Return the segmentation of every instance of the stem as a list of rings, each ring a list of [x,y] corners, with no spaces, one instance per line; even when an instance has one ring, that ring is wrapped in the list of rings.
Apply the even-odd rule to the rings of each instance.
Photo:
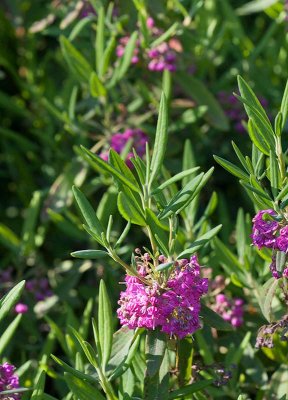
[[[117,400],[117,398],[114,392],[113,388],[111,384],[107,379],[105,375],[102,371],[101,368],[95,368],[99,376],[101,384],[102,387],[107,396],[107,399],[110,400]]]

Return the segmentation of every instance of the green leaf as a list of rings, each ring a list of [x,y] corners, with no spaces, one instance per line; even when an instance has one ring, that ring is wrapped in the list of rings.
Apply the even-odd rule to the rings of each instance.
[[[249,179],[249,175],[248,175],[239,168],[230,162],[220,157],[214,155],[213,158],[214,156],[215,161],[219,164],[225,169],[233,175],[245,181],[248,181]]]
[[[64,377],[67,384],[72,393],[76,396],[77,400],[105,400],[105,398],[96,387],[91,386],[88,382],[84,381],[84,380],[65,372]]]
[[[105,87],[98,77],[96,73],[93,71],[90,77],[90,92],[92,96],[96,98],[99,97],[105,97],[106,95],[106,91]]]
[[[232,141],[232,145],[235,152],[238,158],[242,165],[246,170],[248,173],[248,174],[250,173],[249,168],[245,159],[245,158],[236,144]]]
[[[140,335],[136,331],[133,341],[126,358],[119,364],[113,372],[109,379],[109,381],[111,381],[119,377],[125,373],[128,368],[130,368],[132,362],[135,356],[139,346],[140,340]]]
[[[115,36],[112,36],[109,41],[104,51],[104,53],[102,61],[101,70],[99,73],[100,78],[102,78],[106,73],[108,69],[111,59],[112,55],[113,55],[116,44],[116,40]]]
[[[271,188],[273,195],[274,198],[277,197],[278,191],[279,186],[280,188],[280,182],[281,180],[279,168],[275,153],[272,151],[270,151],[270,176]]]
[[[111,357],[108,364],[107,369],[114,371],[119,365],[123,363],[129,352],[132,343],[134,338],[134,334],[133,330],[132,330],[127,327],[123,327],[113,334],[113,342],[112,346]]]
[[[146,226],[146,223],[145,218],[142,211],[136,202],[125,194],[126,193],[120,192],[118,196],[117,204],[120,214],[129,222],[142,226]]]
[[[248,122],[248,133],[250,137],[250,138],[256,147],[264,154],[268,156],[269,154],[270,148],[269,144],[266,139],[261,130],[257,129],[257,128],[253,119],[251,117]]]
[[[31,398],[31,400],[41,400],[43,399],[44,389],[45,385],[46,375],[44,370],[42,370],[40,374],[37,382],[33,391]]]
[[[114,70],[114,74],[111,79],[109,86],[110,87],[114,86],[114,85],[124,77],[130,66],[133,55],[135,49],[138,36],[138,32],[136,31],[134,32],[133,32],[125,48],[125,52],[120,61],[120,64],[118,68]]]
[[[146,335],[145,354],[147,370],[146,371],[146,376],[153,377],[159,371],[167,346],[167,342],[166,335],[157,329],[152,330],[148,330]]]
[[[137,187],[139,186],[137,181],[130,169],[123,160],[117,152],[112,149],[110,149],[109,154],[109,162],[115,169],[119,171],[132,183]]]
[[[102,244],[103,244],[101,237],[102,232],[106,233],[105,232],[105,230],[97,217],[95,212],[93,208],[90,203],[81,191],[75,186],[73,186],[72,190],[77,203],[86,223],[87,223],[88,226],[93,232],[97,238],[97,241]]]
[[[199,106],[204,105],[208,107],[205,117],[211,125],[218,129],[226,131],[229,129],[229,123],[227,118],[223,110],[218,102],[212,94],[201,81],[187,74],[182,72],[181,75],[177,75],[176,80],[181,86],[184,91],[196,101]]]
[[[277,4],[279,0],[253,0],[236,9],[236,13],[241,16],[254,13],[261,12],[275,4]]]
[[[167,144],[168,136],[168,116],[167,101],[164,92],[162,92],[159,109],[155,140],[153,153],[150,167],[151,171],[149,183],[150,186],[159,173],[160,170],[163,163],[165,153]]]
[[[198,194],[205,185],[213,172],[214,168],[212,167],[206,174],[202,173],[197,176],[187,183],[186,186],[173,197],[165,208],[161,212],[158,217],[160,219],[168,217],[174,213],[179,214],[183,209],[187,207]]]
[[[281,280],[279,278],[278,280],[273,277],[272,276],[263,286],[260,295],[259,303],[262,313],[269,323],[270,321],[271,323],[272,306],[272,302],[275,295],[277,289]]]
[[[263,135],[265,139],[269,144],[270,148],[275,146],[274,137],[274,133],[269,119],[264,109],[254,93],[250,87],[244,79],[240,76],[238,76],[238,82],[239,90],[242,97],[236,96],[238,98],[244,103],[244,107],[246,111],[248,116],[254,121],[256,127]]]
[[[4,351],[11,340],[22,318],[22,315],[20,314],[18,315],[17,315],[15,319],[11,322],[7,328],[3,333],[0,338],[0,355],[2,355],[3,351]]]
[[[78,341],[74,343],[79,343],[80,347],[83,351],[87,359],[94,368],[99,369],[99,363],[98,358],[94,350],[90,344],[84,340],[78,331],[73,328],[74,327],[69,326],[68,329],[77,340]]]
[[[169,391],[169,383],[170,369],[168,350],[166,349],[160,366],[157,372],[152,376],[151,376],[146,373],[144,380],[144,396],[145,400],[154,400],[167,399]]]
[[[288,181],[282,189],[277,196],[275,200],[278,201],[283,199],[288,193]]]
[[[34,191],[33,195],[28,209],[23,228],[22,237],[21,250],[24,256],[29,255],[31,251],[33,251],[35,247],[35,241],[37,220],[39,215],[41,200],[41,191]]]
[[[105,257],[110,254],[106,252],[101,250],[79,250],[81,251],[76,251],[71,253],[71,256],[82,259],[97,259]]]
[[[10,249],[15,252],[17,252],[19,251],[19,247],[20,241],[16,234],[9,228],[3,224],[0,224],[0,241],[2,245]]]
[[[60,36],[60,43],[62,52],[65,59],[69,67],[76,77],[81,79],[86,82],[89,78],[92,72],[92,69],[90,65],[87,61],[82,55],[64,36]]]
[[[97,12],[97,30],[95,47],[96,57],[96,66],[98,74],[101,75],[102,69],[102,65],[104,53],[104,31],[105,25],[104,27],[105,21],[105,11],[103,5],[102,7],[98,7]]]
[[[108,173],[118,181],[130,188],[133,191],[140,193],[140,188],[138,187],[132,182],[124,176],[123,175],[120,171],[116,169],[111,165],[84,147],[80,146],[81,147],[81,151],[85,160],[89,162],[92,166],[96,167],[96,169],[101,169]]]
[[[281,104],[280,111],[282,115],[282,130],[284,127],[287,119],[288,111],[288,79],[287,81],[284,92]]]
[[[223,225],[219,225],[214,228],[208,231],[208,232],[201,236],[196,239],[196,240],[192,245],[192,246],[180,253],[177,258],[178,259],[189,257],[192,255],[211,240],[221,229]]]
[[[168,39],[175,34],[176,31],[178,27],[178,22],[175,22],[170,28],[156,39],[151,43],[151,48],[157,47],[160,44]]]
[[[55,355],[51,354],[51,358],[61,366],[64,370],[64,371],[69,373],[77,378],[81,379],[82,380],[87,380],[87,382],[89,382],[93,384],[96,384],[98,381],[96,379],[89,375],[75,369],[67,364],[63,361],[57,357]]]
[[[166,181],[162,183],[159,187],[153,190],[151,194],[153,195],[165,189],[169,185],[178,181],[193,174],[194,174],[194,172],[198,171],[200,167],[195,167],[181,172],[175,175]]]
[[[201,381],[193,383],[189,385],[183,387],[177,390],[172,391],[169,395],[168,399],[171,400],[182,398],[194,393],[196,393],[211,385],[213,383],[213,379],[208,379],[210,380]]]
[[[203,319],[204,324],[205,324],[218,330],[225,331],[229,331],[233,330],[232,325],[227,322],[221,317],[211,309],[206,306],[205,304],[201,303],[201,309],[200,314]]]
[[[100,345],[101,349],[102,359],[102,369],[105,370],[107,364],[111,354],[113,335],[113,331],[112,312],[110,300],[106,288],[105,283],[102,279],[100,282],[99,296],[98,319],[98,328]]]
[[[20,297],[25,286],[25,281],[23,280],[10,290],[5,296],[1,298],[0,303],[0,323],[10,311],[12,308],[18,301]]]

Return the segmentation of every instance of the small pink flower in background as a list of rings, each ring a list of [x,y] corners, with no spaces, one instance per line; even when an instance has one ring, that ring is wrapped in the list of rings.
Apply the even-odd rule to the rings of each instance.
[[[169,278],[164,286],[160,286],[158,282],[153,278],[149,264],[149,254],[137,258],[138,273],[147,280],[147,284],[142,282],[139,278],[126,275],[125,282],[126,286],[126,290],[121,292],[117,314],[121,324],[127,326],[132,329],[139,327],[143,327],[149,329],[161,328],[162,332],[182,338],[189,334],[193,333],[200,328],[199,316],[200,308],[200,297],[208,291],[208,279],[200,278],[200,267],[196,256],[191,257],[190,261],[186,260],[180,260],[175,262],[174,266]],[[160,264],[167,262],[163,255],[159,257]]]
[[[128,129],[123,132],[125,133],[117,133],[113,135],[110,141],[110,147],[114,150],[119,154],[121,154],[130,139],[131,143],[131,149],[134,148],[136,152],[139,157],[143,157],[146,151],[146,144],[149,140],[148,136],[141,130],[136,128],[137,129]],[[132,169],[133,165],[130,159],[134,157],[133,153],[130,151],[126,157],[126,164]],[[100,156],[103,160],[108,161],[109,151],[105,151],[100,154]]]
[[[148,69],[152,71],[157,71],[161,72],[165,70],[172,72],[176,71],[176,61],[177,59],[175,51],[171,49],[168,43],[167,42],[163,42],[156,47],[148,51],[148,59],[150,60],[148,64]]]
[[[6,362],[4,364],[0,365],[0,392],[8,390],[15,389],[19,388],[19,380],[18,376],[14,374],[16,367]],[[9,399],[14,400],[20,400],[21,397],[20,394],[15,393],[17,394],[10,394],[9,397],[6,395],[1,396],[1,393],[0,395],[0,399],[7,400]]]
[[[118,44],[116,48],[116,55],[118,58],[122,58],[125,52],[126,47],[130,39],[130,36],[128,35],[120,38]],[[139,61],[139,49],[140,43],[138,39],[136,42],[136,44],[131,61],[132,64],[137,64]]]
[[[17,305],[16,303],[15,309],[14,309],[17,314],[23,314],[28,312],[28,307],[27,305],[22,303],[18,303]]]
[[[243,299],[239,298],[232,299],[228,298],[225,294],[218,294],[215,299],[215,304],[212,305],[212,309],[222,317],[225,321],[230,322],[233,327],[240,327],[243,323],[243,316],[244,312],[243,307],[244,302]]]

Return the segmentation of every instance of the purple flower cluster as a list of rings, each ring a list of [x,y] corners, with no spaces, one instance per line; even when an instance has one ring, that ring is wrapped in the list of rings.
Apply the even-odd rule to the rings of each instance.
[[[177,71],[176,70],[176,61],[177,59],[175,51],[171,48],[167,42],[163,42],[156,47],[148,51],[148,59],[149,57],[148,69],[152,71],[162,71],[167,70],[171,72]]]
[[[218,294],[216,297],[216,303],[212,307],[214,311],[221,315],[224,320],[231,323],[232,327],[240,327],[243,323],[243,312],[244,314],[243,307],[244,301],[240,298],[230,299],[224,294]]]
[[[257,246],[259,250],[264,247],[273,248],[277,247],[276,243],[277,239],[276,235],[278,231],[279,227],[279,223],[274,219],[277,215],[274,210],[270,209],[262,210],[258,212],[255,216],[252,221],[253,223],[252,234],[251,236],[253,245]]]
[[[7,400],[7,399],[16,400],[20,400],[20,395],[16,393],[17,394],[10,394],[9,396],[5,395],[1,395],[2,390],[3,391],[10,390],[19,388],[19,380],[18,376],[14,374],[15,368],[15,367],[7,362],[1,365],[0,366],[0,399]]]
[[[113,135],[110,141],[110,147],[114,150],[119,154],[123,151],[129,140],[132,142],[130,147],[134,148],[139,157],[143,157],[145,153],[146,149],[146,142],[148,142],[148,137],[142,130],[138,129],[128,129],[121,133],[117,133]],[[135,155],[130,151],[127,155],[126,159],[126,163],[131,169],[133,165],[130,160]],[[99,156],[107,162],[109,153],[108,151],[104,151]]]
[[[288,225],[284,225],[276,220],[277,215],[275,211],[270,209],[259,211],[253,219],[253,225],[251,239],[252,237],[252,243],[260,249],[264,247],[273,249],[275,252],[280,251],[288,254]],[[271,264],[270,269],[272,276],[276,279],[283,277],[288,279],[288,267],[286,266],[281,274],[276,267],[276,258],[274,253]]]
[[[200,304],[200,297],[208,291],[208,279],[204,279],[200,277],[200,267],[196,256],[191,257],[190,261],[183,259],[175,262],[171,273],[165,284],[161,284],[153,278],[149,264],[150,259],[147,253],[137,263],[139,276],[145,279],[145,283],[137,277],[127,275],[125,279],[126,290],[121,292],[119,303],[120,307],[117,312],[121,324],[127,326],[132,329],[139,327],[143,327],[149,329],[161,328],[162,332],[182,338],[189,334],[194,333],[200,326],[199,320]],[[160,264],[166,262],[165,256],[160,256],[159,259]]]
[[[50,287],[49,282],[47,278],[43,277],[44,278],[35,278],[27,281],[26,283],[26,287],[27,291],[33,293],[34,296],[37,301],[41,301],[53,295],[53,293]]]
[[[226,115],[231,122],[231,124],[235,131],[239,133],[245,133],[246,131],[242,124],[242,120],[247,121],[247,117],[243,106],[239,100],[230,92],[220,91],[217,95],[219,101],[223,108]],[[263,107],[266,107],[268,104],[267,100],[262,96],[259,100]]]

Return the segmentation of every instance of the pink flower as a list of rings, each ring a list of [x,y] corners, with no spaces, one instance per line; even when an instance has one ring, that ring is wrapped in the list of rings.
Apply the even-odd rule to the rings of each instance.
[[[145,260],[144,255],[141,261],[137,264],[142,276],[147,280],[147,284],[142,282],[136,277],[126,276],[125,280],[126,284],[126,290],[120,294],[120,299],[118,303],[120,307],[117,312],[121,324],[133,329],[137,327],[143,327],[149,329],[154,329],[159,326],[162,331],[170,335],[175,335],[181,338],[193,333],[200,327],[199,319],[200,305],[200,297],[208,291],[208,279],[204,279],[200,277],[200,267],[196,256],[191,257],[190,261],[186,260],[180,260],[176,262],[168,280],[164,286],[160,286],[158,282],[150,275],[149,258]],[[166,262],[165,256],[160,256],[161,261]]]
[[[279,226],[278,222],[272,219],[263,219],[264,215],[268,215],[272,217],[276,217],[275,211],[271,209],[262,210],[257,213],[253,219],[253,226],[251,238],[254,245],[260,249],[264,247],[271,248],[275,248],[277,239],[276,234],[278,230]]]
[[[17,314],[23,314],[28,312],[28,307],[27,305],[22,303],[18,303],[17,305],[16,303],[15,309],[14,309]]]
[[[4,364],[0,365],[0,392],[7,390],[15,389],[19,388],[19,380],[18,376],[14,374],[15,368],[14,366],[6,362]],[[18,394],[11,394],[9,398],[9,399],[14,400],[20,400],[20,395]],[[7,395],[3,395],[2,397],[0,393],[0,399],[8,399]]]

